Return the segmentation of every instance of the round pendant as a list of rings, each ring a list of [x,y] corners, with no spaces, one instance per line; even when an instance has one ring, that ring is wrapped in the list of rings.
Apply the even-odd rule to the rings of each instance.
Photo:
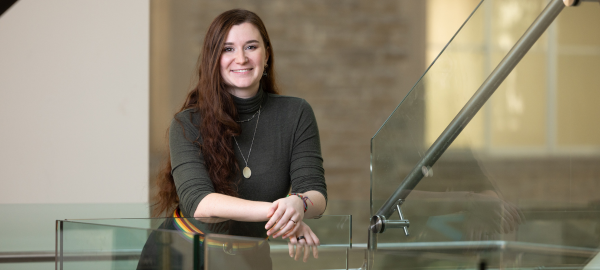
[[[243,174],[245,178],[250,178],[251,176],[251,171],[249,167],[245,167],[243,170]]]

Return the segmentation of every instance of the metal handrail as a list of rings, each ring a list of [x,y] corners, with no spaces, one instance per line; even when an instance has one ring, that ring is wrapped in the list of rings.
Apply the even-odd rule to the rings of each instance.
[[[441,242],[427,242],[405,243],[382,243],[378,245],[378,251],[419,251],[438,252],[461,251],[502,251],[525,252],[546,255],[554,255],[558,254],[576,257],[582,257],[587,258],[597,254],[600,250],[595,248],[586,248],[582,247],[566,246],[521,242],[497,240],[490,240],[488,241],[463,241]],[[353,249],[367,249],[367,244],[358,243],[353,245]]]
[[[55,251],[33,251],[31,252],[0,252],[0,263],[12,263],[33,262],[55,262]]]
[[[79,252],[70,254],[63,256],[63,260],[68,261],[90,261],[113,260],[139,260],[141,251],[141,249],[137,250],[120,250],[101,252]],[[0,263],[19,263],[42,262],[55,262],[56,258],[56,251],[32,251],[30,252],[0,252]]]
[[[142,249],[126,249],[124,250],[120,250],[97,252],[71,252],[63,256],[63,260],[68,261],[91,261],[114,260],[139,260]],[[5,263],[20,263],[43,262],[55,262],[56,258],[56,251],[21,251],[19,252],[0,252],[0,264]],[[319,246],[319,251],[337,251],[351,248],[351,244],[324,244]],[[279,245],[271,245],[270,250],[276,253],[285,253],[289,252],[288,245],[281,244]]]

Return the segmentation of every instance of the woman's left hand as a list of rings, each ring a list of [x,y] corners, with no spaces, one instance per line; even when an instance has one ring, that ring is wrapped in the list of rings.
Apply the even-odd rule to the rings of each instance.
[[[321,245],[318,238],[310,228],[310,227],[303,222],[300,222],[297,227],[298,227],[296,234],[287,234],[282,238],[289,238],[290,242],[288,242],[289,252],[290,257],[294,257],[297,261],[301,254],[304,253],[303,261],[306,262],[309,257],[311,247],[312,249],[313,256],[316,260],[318,257],[318,253],[317,246]]]
[[[290,196],[275,201],[269,210],[268,215],[269,220],[265,226],[267,230],[267,235],[273,235],[274,238],[281,236],[285,234],[288,235],[293,234],[297,231],[299,223],[304,219],[304,204],[301,198],[297,196]]]

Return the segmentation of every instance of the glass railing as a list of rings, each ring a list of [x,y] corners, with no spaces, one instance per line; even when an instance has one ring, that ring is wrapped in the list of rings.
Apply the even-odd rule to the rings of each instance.
[[[117,204],[103,203],[96,204],[0,204],[0,214],[4,217],[0,223],[0,269],[23,270],[42,270],[55,268],[55,240],[56,220],[70,218],[84,219],[89,218],[103,218],[122,217],[141,218],[149,216],[149,203],[121,203]]]
[[[218,219],[196,219],[174,218],[148,219],[57,220],[56,243],[56,269],[348,269],[348,253],[351,246],[351,216],[323,216],[318,219],[308,219],[304,221],[310,227],[320,240],[320,244],[315,253],[311,249],[309,258],[304,261],[304,249],[300,249],[300,253],[296,254],[298,247],[292,246],[294,258],[290,256],[290,243],[280,238],[267,238],[263,223],[252,223]]]
[[[405,219],[409,220],[408,237],[401,228],[391,228],[377,234],[377,250],[372,256],[372,269],[423,268],[458,269],[477,269],[484,263],[486,268],[587,269],[597,268],[595,256],[600,250],[600,201],[598,195],[600,183],[600,138],[600,123],[586,120],[597,111],[585,98],[597,95],[598,79],[590,73],[597,72],[600,65],[590,63],[585,58],[600,59],[600,35],[591,27],[584,26],[584,20],[596,20],[600,11],[598,3],[584,3],[577,7],[565,7],[555,21],[537,41],[491,97],[432,166],[422,168],[422,178],[415,187],[405,191],[408,195],[401,207]],[[529,0],[484,0],[477,3],[475,9],[447,45],[428,44],[428,54],[435,50],[442,52],[430,60],[434,62],[371,140],[371,215],[375,215],[425,156],[427,151],[526,31],[546,7],[563,1]],[[582,26],[577,35],[568,28],[576,23]],[[400,220],[395,212],[389,219]]]

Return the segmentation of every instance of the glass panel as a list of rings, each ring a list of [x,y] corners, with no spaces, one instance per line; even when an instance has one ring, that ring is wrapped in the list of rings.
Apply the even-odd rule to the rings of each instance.
[[[371,214],[374,214],[394,191],[433,141],[441,132],[484,79],[484,69],[474,69],[478,62],[482,62],[483,58],[470,52],[469,47],[481,47],[482,38],[474,38],[475,34],[481,33],[480,23],[465,24],[462,28],[430,67],[426,73],[413,88],[399,106],[378,131],[372,139],[371,144]],[[477,9],[471,16],[471,20],[478,22],[483,20],[483,11]],[[433,109],[443,112],[442,114],[434,113]],[[441,106],[428,106],[430,102]]]
[[[57,236],[57,269],[194,269],[194,234],[160,229],[151,230],[142,228],[133,228],[67,221],[58,221]]]
[[[404,217],[410,221],[409,236],[401,229],[389,229],[378,235],[378,250],[374,255],[374,269],[393,269],[399,265],[417,268],[478,268],[481,261],[485,261],[489,268],[544,268],[585,269],[594,268],[600,245],[600,212],[598,194],[600,190],[600,158],[599,123],[589,120],[591,115],[597,115],[594,97],[599,84],[597,73],[597,50],[592,43],[600,39],[600,34],[593,29],[600,7],[595,3],[583,3],[578,7],[567,8],[530,50],[490,99],[431,169],[431,174],[421,180],[402,205]],[[467,101],[550,1],[486,0],[480,3],[462,27],[434,61],[431,66],[371,140],[371,213],[375,214],[400,184]],[[444,17],[465,12],[433,12],[441,17],[428,19],[429,27],[451,21]],[[433,41],[428,46],[428,55],[442,48]],[[396,213],[390,219],[400,219]]]
[[[4,218],[0,224],[0,269],[23,270],[53,269],[55,265],[55,242],[56,220],[68,218],[104,218],[127,217],[149,217],[149,203],[132,203],[66,204],[35,204],[0,204],[0,215],[14,218]]]
[[[287,241],[279,238],[266,240],[266,232],[263,222],[239,222],[215,218],[191,219],[158,218],[154,219],[110,219],[58,221],[57,228],[57,250],[63,269],[137,269],[199,269],[203,269],[207,255],[204,254],[204,248],[215,247],[216,243],[226,243],[219,238],[234,239],[233,243],[245,247],[254,243],[268,242],[265,246],[270,248],[270,253],[246,253],[252,257],[266,254],[276,269],[285,269],[291,265],[322,267],[346,268],[347,260],[347,251],[351,246],[351,216],[323,216],[318,219],[303,220],[320,240],[319,259],[312,259],[306,264],[302,263],[302,258],[298,263],[288,256]],[[230,257],[224,257],[218,264],[234,263]],[[219,239],[212,242],[205,235],[213,236]],[[220,257],[214,257],[211,261],[215,266]],[[228,234],[242,237],[240,238],[229,238]]]
[[[290,243],[286,240],[269,238],[267,242],[266,238],[256,238],[210,234],[204,239],[204,246],[206,257],[205,269],[307,269],[347,269],[348,251],[351,246],[351,221],[349,216],[325,216],[317,220],[305,220],[319,239],[320,245],[317,249],[317,259],[311,248],[308,253],[309,257],[304,263],[304,248],[293,247],[295,251],[299,252],[297,258],[290,257],[289,253]]]
[[[403,269],[558,269],[597,269],[600,265],[597,261],[600,257],[594,258],[598,253],[599,249],[570,247],[517,242],[493,241],[477,241],[475,242],[447,242],[402,244],[398,245],[386,244],[380,246],[374,256],[374,263],[371,269],[398,269],[401,265]],[[486,267],[481,267],[482,262]]]

